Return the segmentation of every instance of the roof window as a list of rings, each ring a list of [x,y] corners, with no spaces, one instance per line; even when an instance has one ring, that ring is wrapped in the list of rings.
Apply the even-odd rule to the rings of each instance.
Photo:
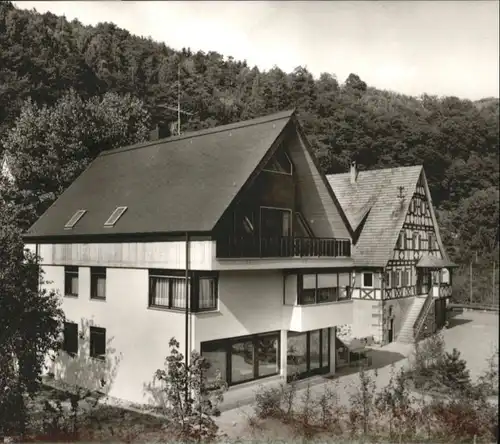
[[[69,220],[65,225],[64,228],[67,229],[72,229],[76,224],[83,216],[86,212],[88,210],[78,210]]]
[[[116,208],[108,219],[104,224],[105,227],[111,227],[115,225],[115,224],[118,220],[124,213],[127,209],[127,207],[125,206],[120,206]]]

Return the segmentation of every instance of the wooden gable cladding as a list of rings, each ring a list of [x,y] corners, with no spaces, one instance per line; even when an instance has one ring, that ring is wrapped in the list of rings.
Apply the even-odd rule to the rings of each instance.
[[[313,154],[309,152],[307,141],[300,132],[299,128],[295,128],[294,134],[287,145],[287,149],[295,168],[296,193],[298,206],[315,236],[319,237],[343,239],[351,239],[351,234],[349,230],[347,220],[340,207],[334,201],[335,197],[328,184],[326,179],[319,170]]]
[[[292,221],[292,232],[293,236],[345,239],[352,239],[347,223],[343,220],[344,216],[341,209],[337,207],[326,179],[319,170],[313,155],[309,150],[298,128],[291,123],[280,136],[263,164],[262,168],[257,172],[251,182],[232,204],[218,224],[217,230],[226,233],[237,233],[238,227],[242,226],[242,219],[248,218],[254,227],[254,234],[258,234],[260,222],[260,208],[265,207],[288,210],[293,214]],[[287,160],[291,163],[291,174],[280,170],[276,163],[282,164]]]

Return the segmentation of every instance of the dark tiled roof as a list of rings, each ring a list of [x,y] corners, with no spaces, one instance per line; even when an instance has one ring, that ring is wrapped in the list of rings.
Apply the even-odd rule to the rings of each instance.
[[[256,168],[292,117],[294,111],[286,111],[264,117],[123,148],[101,153],[92,163],[40,218],[27,232],[26,238],[36,237],[112,234],[189,232],[200,232],[211,231],[223,213]],[[127,206],[127,210],[113,227],[104,227],[104,223],[118,206]],[[78,209],[88,210],[72,230],[65,230],[64,226]]]
[[[423,254],[416,266],[420,268],[442,268],[447,267],[449,268],[454,267],[458,266],[447,258],[442,258],[434,256],[427,254]]]
[[[396,244],[397,238],[404,222],[408,209],[420,175],[423,170],[422,166],[414,166],[364,171],[359,171],[355,183],[351,184],[350,173],[328,175],[327,178],[349,221],[354,232],[366,217],[361,233],[353,249],[353,255],[356,265],[383,267],[391,257]],[[401,200],[398,196],[400,186],[404,187],[405,198]]]

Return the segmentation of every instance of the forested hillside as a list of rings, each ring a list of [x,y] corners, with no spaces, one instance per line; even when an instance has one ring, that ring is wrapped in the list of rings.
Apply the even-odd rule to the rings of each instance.
[[[370,87],[355,74],[340,82],[334,74],[324,73],[317,80],[302,66],[287,74],[278,68],[265,72],[214,52],[175,51],[165,44],[134,36],[110,23],[91,27],[53,15],[19,10],[6,1],[0,4],[0,140],[0,159],[5,146],[5,136],[14,126],[26,99],[31,98],[34,104],[53,105],[72,87],[83,100],[109,92],[121,95],[129,93],[142,101],[150,116],[149,124],[167,124],[177,117],[164,106],[175,106],[177,102],[177,67],[181,66],[181,108],[195,114],[183,123],[183,131],[228,123],[295,107],[307,135],[320,159],[326,174],[345,171],[351,159],[355,159],[362,169],[419,164],[424,164],[430,185],[434,203],[438,207],[445,240],[456,261],[463,263],[477,252],[481,256],[492,255],[498,243],[499,123],[499,102],[497,98],[488,98],[475,102],[454,97],[408,96]]]

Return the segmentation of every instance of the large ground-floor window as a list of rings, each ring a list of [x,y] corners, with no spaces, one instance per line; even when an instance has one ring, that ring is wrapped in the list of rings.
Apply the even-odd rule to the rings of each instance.
[[[300,378],[314,374],[327,373],[330,369],[330,328],[320,329],[302,333],[294,332],[288,332],[287,343],[287,376],[290,380],[293,376]]]
[[[207,374],[207,379],[209,383],[215,379],[218,370],[223,378],[229,385],[233,385],[265,377],[279,374],[280,370],[280,331],[247,336],[223,339],[224,340],[210,341],[201,343],[201,355],[211,363],[211,367]]]

